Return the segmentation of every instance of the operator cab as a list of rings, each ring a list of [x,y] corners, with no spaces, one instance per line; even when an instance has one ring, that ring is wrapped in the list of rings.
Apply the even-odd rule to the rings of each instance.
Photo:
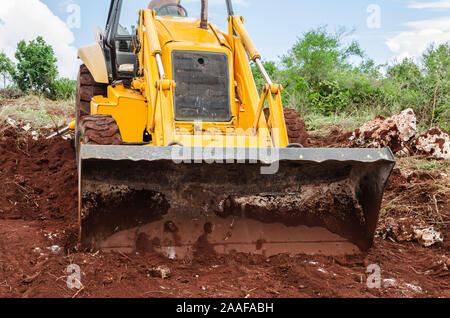
[[[174,94],[174,112],[175,120],[179,122],[191,122],[196,121],[229,123],[233,117],[232,111],[233,91],[231,78],[232,74],[229,67],[232,57],[225,53],[226,49],[220,45],[217,52],[211,52],[200,45],[196,45],[197,50],[193,51],[181,48],[173,51],[171,56],[173,70],[165,70],[172,73],[172,78],[177,84]],[[138,59],[135,53],[137,42],[136,28],[132,26],[130,28],[124,27],[129,25],[126,21],[131,19],[128,13],[129,9],[123,0],[112,1],[112,5],[108,22],[109,33],[108,39],[113,39],[105,44],[105,55],[110,55],[110,78],[111,82],[121,81],[129,87],[133,78],[138,77],[137,70],[139,70]],[[176,0],[152,0],[148,8],[155,11],[157,16],[180,18],[188,17],[188,11]],[[179,21],[186,24],[192,29],[192,21]],[[211,42],[217,41],[215,37]],[[169,23],[177,23],[175,20]],[[203,35],[205,41],[207,36]]]
[[[149,9],[154,10],[155,10],[157,16],[162,16],[183,17],[188,17],[188,15],[187,11],[179,2],[177,3],[173,3],[174,0],[167,0],[165,4],[160,1],[156,0],[154,0],[149,4]]]
[[[138,67],[137,57],[134,53],[136,38],[136,26],[127,27],[125,19],[129,19],[125,10],[128,4],[123,5],[124,0],[119,0],[111,2],[104,38],[104,49],[110,82],[121,80],[125,82],[130,82],[136,75],[136,71]],[[156,15],[160,16],[183,17],[188,17],[188,13],[185,7],[181,5],[179,0],[152,0],[147,8],[156,11]]]

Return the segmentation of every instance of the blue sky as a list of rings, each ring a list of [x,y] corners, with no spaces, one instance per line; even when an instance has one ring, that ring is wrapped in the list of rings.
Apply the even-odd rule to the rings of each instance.
[[[345,41],[358,40],[368,56],[380,64],[405,57],[418,57],[431,42],[443,43],[450,40],[450,0],[417,1],[409,0],[317,0],[313,1],[299,0],[234,0],[236,14],[244,16],[247,28],[260,52],[266,60],[275,60],[289,49],[304,32],[326,24],[331,32],[341,26],[356,30]],[[14,41],[33,36],[40,32],[57,46],[60,70],[62,75],[72,77],[75,69],[70,66],[76,48],[93,42],[93,29],[96,24],[104,29],[110,0],[9,0],[12,4],[0,10],[0,48],[10,54]],[[13,16],[18,14],[27,3],[31,6],[31,12],[41,12],[38,24],[24,27],[32,28],[32,32],[28,31],[20,32],[16,30],[5,39],[8,29],[18,28],[19,23],[14,23]],[[226,8],[223,0],[210,0],[210,19],[222,28],[226,26]],[[128,6],[128,21],[132,22],[137,19],[137,9],[147,5],[147,1],[139,0],[125,0],[125,6]],[[186,6],[191,16],[198,16],[200,0],[182,0],[182,4]],[[80,22],[73,20],[78,13],[79,9]],[[20,18],[21,23],[27,19]]]

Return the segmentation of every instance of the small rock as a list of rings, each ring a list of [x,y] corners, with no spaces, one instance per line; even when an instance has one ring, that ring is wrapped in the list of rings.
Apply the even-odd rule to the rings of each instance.
[[[417,229],[414,231],[415,235],[415,239],[423,246],[425,247],[429,247],[437,243],[441,243],[443,242],[443,238],[441,233],[437,231],[432,227],[424,229]]]
[[[383,286],[384,288],[395,287],[397,284],[396,280],[394,279],[383,279]]]
[[[27,123],[29,124],[27,124],[21,128],[23,129],[23,130],[27,132],[30,130],[31,130],[31,124]]]
[[[54,254],[58,254],[60,253],[62,249],[57,245],[53,245],[53,246],[46,248],[49,250]]]
[[[35,248],[34,248],[33,252],[37,253],[41,253],[42,249],[41,251],[41,248],[37,247]]]
[[[162,278],[162,279],[166,279],[170,278],[171,272],[169,268],[165,266],[157,266],[159,267],[154,267],[149,270],[149,274],[153,277]]]
[[[10,118],[7,118],[7,123],[14,128],[17,128],[17,122],[14,120]]]
[[[46,236],[49,240],[53,240],[58,237],[58,233],[47,233],[43,235]]]
[[[438,159],[443,159],[450,160],[450,139],[449,135],[444,133],[440,129],[435,127],[431,129],[426,133],[418,137],[414,141],[413,146],[420,152],[424,154],[428,154]]]
[[[412,284],[408,284],[407,282],[406,287],[412,290],[417,293],[418,293],[422,292],[422,288],[420,286],[416,286]]]
[[[39,134],[37,131],[32,131],[31,134],[33,140],[38,140]]]
[[[417,133],[417,120],[413,110],[411,109],[407,109],[399,114],[392,117],[391,118],[397,125],[399,132],[399,136],[403,142],[407,142],[413,138]]]

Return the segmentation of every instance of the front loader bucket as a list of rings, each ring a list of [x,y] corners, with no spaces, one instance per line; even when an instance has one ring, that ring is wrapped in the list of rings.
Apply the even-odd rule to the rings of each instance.
[[[300,253],[334,255],[351,254],[369,249],[372,245],[385,185],[395,163],[390,149],[234,149],[133,146],[105,146],[81,145],[79,161],[80,199],[79,211],[81,244],[88,250],[135,252],[159,252],[170,258],[181,258],[210,253],[242,252],[263,254],[267,256],[283,253],[296,254]]]

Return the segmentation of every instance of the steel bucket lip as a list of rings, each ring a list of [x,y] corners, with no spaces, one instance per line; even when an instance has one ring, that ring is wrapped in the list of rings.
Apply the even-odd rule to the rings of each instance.
[[[185,155],[177,156],[176,160],[196,160],[195,154],[201,154],[201,160],[240,160],[253,161],[265,164],[270,164],[279,161],[292,161],[322,163],[331,161],[344,162],[352,162],[369,163],[386,162],[395,163],[395,158],[390,148],[304,148],[300,149],[284,148],[237,148],[183,147],[137,146],[115,146],[93,145],[81,145],[80,150],[80,160],[106,160],[119,161],[123,160],[128,161],[147,161],[174,160],[173,155],[174,149],[181,150]],[[278,152],[276,158],[273,156]]]

